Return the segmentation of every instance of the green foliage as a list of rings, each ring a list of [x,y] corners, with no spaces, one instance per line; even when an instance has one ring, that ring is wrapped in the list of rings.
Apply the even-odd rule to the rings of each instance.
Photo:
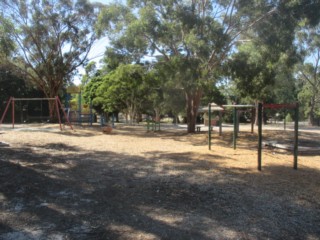
[[[52,97],[58,94],[64,84],[71,79],[77,67],[86,62],[86,57],[96,37],[93,28],[96,17],[96,13],[92,5],[84,0],[75,2],[71,0],[57,1],[59,0],[47,1],[28,0],[16,1],[12,1],[2,0],[0,4],[1,9],[7,9],[1,12],[0,22],[5,29],[12,29],[6,32],[6,37],[14,40],[17,47],[17,56],[15,60],[7,63],[24,73],[26,77],[32,81],[38,88],[42,90],[47,97]]]
[[[305,61],[297,64],[296,69],[296,76],[298,81],[298,85],[299,91],[298,97],[301,104],[304,109],[305,116],[307,116],[311,125],[317,125],[317,120],[320,116],[320,70],[320,26],[319,24],[313,27],[309,27],[305,26],[305,23],[301,23],[301,28],[297,35],[299,42],[298,46],[301,53]]]
[[[288,122],[292,122],[293,120],[290,113],[288,113],[285,118],[285,121]]]

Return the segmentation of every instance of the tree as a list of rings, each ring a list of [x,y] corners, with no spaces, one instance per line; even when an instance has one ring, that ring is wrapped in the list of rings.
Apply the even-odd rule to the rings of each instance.
[[[32,0],[0,0],[0,7],[7,10],[1,12],[0,23],[7,29],[12,29],[7,32],[7,36],[15,41],[18,50],[14,60],[9,62],[13,67],[24,73],[26,77],[42,90],[47,98],[51,98],[57,95],[63,84],[70,80],[76,69],[86,61],[88,53],[96,38],[93,28],[96,18],[96,12],[93,6],[85,0],[78,0],[76,3],[71,0],[46,0],[42,1]],[[53,106],[51,106],[51,115],[53,112]]]
[[[305,113],[308,119],[310,125],[317,125],[317,117],[320,118],[320,70],[320,24],[314,25],[315,26],[310,25],[306,19],[300,23],[297,33],[298,45],[302,58],[302,60],[296,67],[296,75],[300,89],[298,96],[300,101],[305,109]]]
[[[142,65],[131,64],[129,65],[121,65],[115,70],[104,76],[102,84],[98,87],[96,101],[103,105],[104,111],[109,112],[113,112],[119,110],[121,110],[129,115],[131,123],[136,117],[138,113],[141,112],[141,106],[147,99],[150,88],[148,82],[149,80],[145,69]]]
[[[130,56],[137,62],[143,55],[163,55],[162,61],[171,62],[171,66],[175,73],[173,77],[184,89],[188,124],[188,132],[194,132],[198,107],[203,93],[203,89],[216,79],[211,75],[215,76],[228,56],[241,33],[245,31],[276,11],[275,7],[269,4],[256,4],[258,9],[262,9],[260,5],[263,5],[263,11],[257,12],[255,18],[248,18],[241,9],[246,5],[247,9],[255,9],[252,3],[242,1],[240,6],[237,1],[210,1],[206,0],[194,1],[177,1],[137,0],[127,2],[127,5],[115,4],[110,5],[103,10],[100,15],[97,29],[99,34],[108,34],[112,47],[118,56]]]

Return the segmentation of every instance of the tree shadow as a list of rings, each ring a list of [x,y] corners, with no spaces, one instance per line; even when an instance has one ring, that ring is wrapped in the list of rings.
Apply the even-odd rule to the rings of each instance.
[[[82,239],[293,239],[320,238],[320,206],[318,200],[320,196],[317,186],[320,180],[319,170],[304,168],[298,171],[281,166],[265,167],[263,173],[250,170],[231,168],[227,169],[220,163],[224,158],[209,154],[181,153],[164,153],[160,151],[147,152],[144,157],[107,151],[83,152],[74,153],[74,149],[65,145],[68,154],[62,154],[58,151],[50,157],[44,152],[33,150],[29,148],[8,148],[2,149],[0,160],[0,192],[4,198],[1,207],[1,217],[2,221],[0,238],[14,232],[22,234],[32,239],[45,238],[55,235],[61,238]]]

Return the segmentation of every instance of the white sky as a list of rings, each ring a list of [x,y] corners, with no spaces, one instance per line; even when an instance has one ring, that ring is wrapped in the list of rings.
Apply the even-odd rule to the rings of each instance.
[[[91,61],[95,61],[97,64],[98,69],[99,67],[99,62],[102,58],[105,51],[106,46],[108,45],[109,41],[107,37],[103,37],[103,38],[97,40],[96,42],[93,46],[88,56],[88,60]],[[79,72],[77,76],[75,76],[73,82],[77,85],[79,85],[81,82],[82,74],[86,73],[85,72],[83,67],[79,67],[78,70]],[[112,2],[112,0],[90,0],[90,2],[99,2],[105,4]]]

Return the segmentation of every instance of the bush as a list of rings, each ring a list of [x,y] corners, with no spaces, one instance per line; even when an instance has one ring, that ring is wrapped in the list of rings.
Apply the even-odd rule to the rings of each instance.
[[[292,122],[293,120],[290,114],[291,113],[288,113],[285,118],[285,121],[288,122]]]

